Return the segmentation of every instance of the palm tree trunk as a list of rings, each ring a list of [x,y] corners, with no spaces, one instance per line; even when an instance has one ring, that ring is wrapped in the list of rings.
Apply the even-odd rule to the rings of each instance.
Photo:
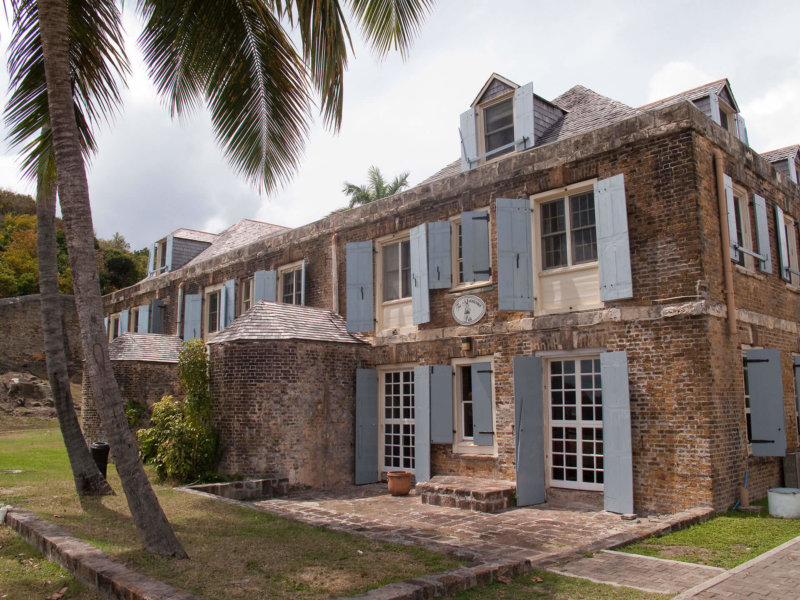
[[[37,0],[49,107],[57,171],[58,187],[63,216],[84,356],[99,414],[111,445],[113,455],[130,511],[146,550],[154,553],[184,558],[188,556],[170,526],[139,460],[136,442],[126,420],[119,391],[111,367],[103,318],[103,309],[93,243],[94,235],[86,176],[75,117],[69,69],[68,25],[66,0]]]
[[[39,271],[39,285],[42,328],[45,346],[47,370],[57,416],[72,470],[76,490],[79,496],[114,495],[113,490],[100,472],[90,454],[76,416],[70,390],[65,348],[65,339],[62,321],[62,307],[58,295],[58,276],[55,219],[56,186],[52,177],[45,173],[40,172],[37,183],[37,248]]]

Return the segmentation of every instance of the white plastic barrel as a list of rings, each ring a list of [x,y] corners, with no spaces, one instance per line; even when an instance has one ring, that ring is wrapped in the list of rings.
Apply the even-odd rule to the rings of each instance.
[[[769,514],[774,517],[796,519],[800,518],[800,489],[796,488],[773,488],[768,491]]]

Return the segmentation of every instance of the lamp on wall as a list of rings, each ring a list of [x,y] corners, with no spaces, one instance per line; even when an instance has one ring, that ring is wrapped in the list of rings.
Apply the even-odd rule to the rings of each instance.
[[[463,337],[465,338],[461,338],[461,350],[465,352],[470,352],[472,349],[472,338],[470,337]]]

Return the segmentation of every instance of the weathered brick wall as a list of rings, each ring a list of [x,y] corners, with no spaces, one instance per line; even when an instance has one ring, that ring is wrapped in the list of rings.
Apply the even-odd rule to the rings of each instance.
[[[11,371],[28,371],[42,378],[47,378],[44,344],[41,323],[39,294],[20,297],[0,299],[0,341],[0,372]],[[67,339],[66,348],[69,374],[76,377],[80,374],[82,355],[79,326],[72,296],[60,295],[63,316],[62,327]]]
[[[150,407],[165,395],[172,395],[178,398],[182,397],[183,392],[179,382],[177,363],[161,363],[145,361],[112,361],[112,368],[119,387],[123,405],[133,402]],[[87,372],[84,368],[81,425],[86,441],[107,441],[98,413],[92,389],[89,384]]]
[[[291,486],[329,487],[353,482],[354,458],[355,368],[364,362],[361,355],[366,352],[365,347],[348,344],[294,341],[247,341],[210,344],[210,373],[213,402],[213,418],[221,437],[222,457],[218,469],[221,473],[251,476],[270,475],[288,479]]]

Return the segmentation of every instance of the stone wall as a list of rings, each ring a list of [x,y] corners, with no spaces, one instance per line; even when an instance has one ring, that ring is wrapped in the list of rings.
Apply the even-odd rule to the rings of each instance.
[[[243,341],[210,345],[210,372],[214,421],[221,438],[222,456],[218,470],[223,474],[251,476],[269,475],[287,479],[291,486],[326,487],[353,483],[354,457],[355,368],[364,362],[362,355],[365,349],[357,345],[296,341]]]
[[[26,296],[0,299],[0,372],[11,371],[28,371],[42,378],[47,379],[44,343],[42,333],[39,294]],[[80,375],[82,355],[79,326],[72,296],[63,295],[59,297],[62,306],[63,316],[62,325],[67,339],[66,348],[69,374],[74,378]]]
[[[179,382],[178,367],[177,363],[163,363],[139,361],[115,361],[111,364],[119,387],[123,405],[133,402],[150,407],[165,395],[171,395],[182,398],[183,392]],[[84,368],[83,379],[83,395],[81,425],[87,443],[95,441],[108,441],[100,420],[92,390],[89,384],[87,372]]]

